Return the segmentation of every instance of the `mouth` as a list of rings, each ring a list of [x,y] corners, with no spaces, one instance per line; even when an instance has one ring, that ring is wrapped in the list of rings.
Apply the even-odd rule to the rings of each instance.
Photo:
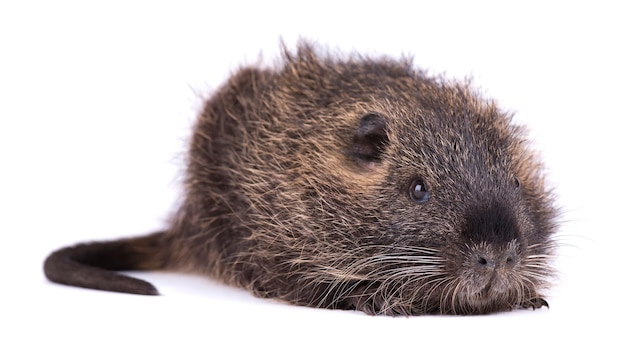
[[[481,307],[486,305],[496,300],[493,292],[490,291],[489,285],[482,290],[473,294],[467,296],[466,301],[472,305],[470,306],[476,306]]]

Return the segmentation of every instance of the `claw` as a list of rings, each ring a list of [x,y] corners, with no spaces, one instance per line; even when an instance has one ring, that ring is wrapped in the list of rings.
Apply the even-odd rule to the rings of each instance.
[[[549,305],[547,301],[545,299],[541,298],[533,298],[526,302],[521,304],[521,307],[526,309],[531,308],[534,310],[539,309],[544,306],[548,308],[549,310]]]

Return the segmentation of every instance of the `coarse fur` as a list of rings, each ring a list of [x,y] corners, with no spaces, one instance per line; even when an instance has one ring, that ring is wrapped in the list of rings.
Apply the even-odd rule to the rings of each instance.
[[[295,53],[285,49],[281,63],[274,68],[243,67],[208,100],[193,130],[187,164],[184,201],[167,230],[142,237],[79,245],[54,252],[46,260],[44,268],[49,280],[76,286],[141,294],[158,294],[152,284],[112,271],[168,269],[200,273],[248,290],[261,297],[275,298],[294,304],[316,307],[360,310],[370,314],[400,315],[439,314],[481,314],[523,307],[537,308],[548,304],[540,293],[547,288],[552,274],[550,263],[554,251],[555,211],[551,194],[544,185],[541,162],[526,144],[523,129],[512,123],[510,116],[474,91],[469,84],[429,75],[412,66],[411,60],[329,55],[304,41]]]

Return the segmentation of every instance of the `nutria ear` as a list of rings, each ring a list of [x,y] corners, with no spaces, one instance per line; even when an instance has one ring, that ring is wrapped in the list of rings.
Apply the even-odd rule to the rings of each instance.
[[[388,139],[386,127],[386,121],[384,117],[377,113],[368,113],[361,118],[353,138],[352,149],[352,155],[358,162],[368,164],[380,162],[383,154],[388,143]]]

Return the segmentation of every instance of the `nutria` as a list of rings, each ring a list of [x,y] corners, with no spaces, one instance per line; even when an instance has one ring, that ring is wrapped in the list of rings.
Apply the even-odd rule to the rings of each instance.
[[[524,130],[511,121],[511,116],[483,97],[465,81],[455,81],[414,68],[410,59],[331,54],[309,43],[300,43],[295,53],[284,49],[280,64],[265,68],[254,66],[240,69],[208,100],[194,127],[187,161],[184,200],[166,230],[138,238],[80,244],[53,252],[45,261],[45,274],[51,281],[82,287],[139,294],[159,294],[151,284],[113,271],[171,269],[205,274],[231,285],[247,289],[256,295],[312,307],[360,310],[370,314],[400,315],[439,314],[483,314],[497,311],[548,306],[540,293],[549,286],[556,224],[551,192],[544,186],[541,162],[526,144]]]

